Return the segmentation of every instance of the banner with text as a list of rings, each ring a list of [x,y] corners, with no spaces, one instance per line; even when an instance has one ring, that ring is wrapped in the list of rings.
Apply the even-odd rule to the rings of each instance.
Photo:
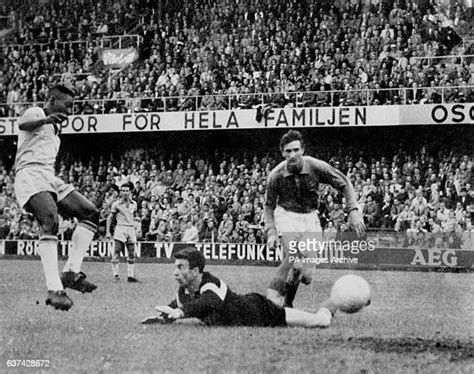
[[[349,247],[327,247],[317,255],[301,260],[324,268],[351,267],[366,267],[380,268],[401,267],[469,269],[474,268],[474,250],[407,248],[382,248],[369,246],[362,247],[353,242]],[[136,256],[142,258],[159,259],[171,261],[175,253],[184,248],[191,246],[201,251],[208,260],[230,261],[238,263],[270,265],[279,263],[283,257],[281,248],[273,250],[262,244],[224,243],[195,243],[139,242],[136,247]],[[0,242],[0,254],[22,256],[39,256],[38,251],[39,241],[29,240],[6,240]],[[113,241],[93,241],[88,251],[87,256],[99,258],[110,258],[112,253]],[[68,256],[73,243],[69,241],[58,241],[58,256]],[[121,256],[127,256],[125,251]]]
[[[167,259],[172,259],[175,253],[184,248],[191,246],[203,252],[207,259],[224,260],[238,260],[247,261],[270,262],[281,261],[282,257],[281,249],[272,250],[268,249],[266,245],[260,244],[237,244],[227,243],[223,244],[211,243],[194,243],[190,244],[186,243],[150,242],[138,242],[136,246],[136,257],[149,257]],[[39,256],[38,248],[39,244],[39,240],[6,240],[0,242],[0,249],[3,245],[4,255],[35,256]],[[111,257],[114,243],[111,241],[93,241],[88,250],[86,256],[102,258]],[[72,247],[72,241],[58,241],[58,256],[68,256]],[[127,256],[126,250],[120,256]]]
[[[441,124],[474,124],[474,103],[465,104],[445,104],[386,106],[297,108],[271,109],[261,121],[256,121],[256,109],[150,113],[117,114],[73,115],[61,124],[63,134],[91,134],[127,132],[149,132],[172,131],[253,129],[331,127],[360,126],[434,125]],[[12,118],[0,118],[0,135],[16,135],[18,131],[18,117]]]
[[[136,48],[128,48],[124,49],[105,49],[100,52],[100,57],[103,62],[105,66],[113,68],[120,69],[132,63],[138,59],[138,52]]]

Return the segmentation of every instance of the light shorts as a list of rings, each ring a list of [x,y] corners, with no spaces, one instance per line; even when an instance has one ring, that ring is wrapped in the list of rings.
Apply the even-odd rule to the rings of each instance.
[[[136,243],[137,241],[135,229],[133,226],[128,226],[118,225],[115,227],[114,234],[114,240],[117,240],[123,243]]]
[[[299,252],[305,257],[317,257],[319,252],[312,249],[319,248],[315,246],[315,241],[322,242],[323,240],[322,229],[317,211],[313,211],[308,213],[299,213],[288,211],[279,206],[277,206],[274,212],[275,225],[279,234],[281,237],[281,242],[284,252],[287,252],[291,246],[297,246],[299,242],[309,243],[308,250]]]
[[[53,171],[37,166],[39,167],[30,167],[22,169],[16,172],[14,187],[16,197],[21,207],[25,206],[31,197],[41,192],[47,191],[55,194],[58,202],[62,200],[73,191],[75,190],[74,186],[66,183],[55,175]]]

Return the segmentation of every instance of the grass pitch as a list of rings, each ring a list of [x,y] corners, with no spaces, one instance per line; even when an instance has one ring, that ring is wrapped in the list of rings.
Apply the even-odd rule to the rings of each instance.
[[[330,329],[278,328],[220,328],[179,325],[139,325],[141,319],[153,314],[153,307],[171,300],[177,288],[172,276],[173,264],[136,264],[136,272],[141,284],[127,284],[126,279],[126,264],[121,264],[122,280],[118,283],[113,282],[110,263],[85,262],[83,268],[90,279],[100,287],[92,294],[82,294],[69,290],[75,306],[68,312],[57,311],[43,304],[46,294],[40,261],[0,260],[2,282],[0,286],[1,309],[0,314],[0,372],[39,372],[38,368],[7,368],[7,360],[50,360],[50,367],[43,372],[103,372],[110,373],[133,372],[176,373],[180,372],[285,373],[406,373],[415,372],[438,373],[470,373],[474,371],[474,274],[358,271],[371,284],[373,296],[370,307],[354,315],[337,314]],[[275,269],[270,267],[208,266],[207,270],[222,278],[233,291],[241,293],[255,291],[263,293]],[[317,270],[312,285],[301,287],[294,307],[314,311],[327,295],[333,282],[348,271],[336,270]]]

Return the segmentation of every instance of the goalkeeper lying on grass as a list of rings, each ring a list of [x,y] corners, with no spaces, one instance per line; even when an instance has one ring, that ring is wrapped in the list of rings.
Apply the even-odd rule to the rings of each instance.
[[[204,272],[205,260],[201,252],[192,248],[186,248],[175,255],[175,268],[174,275],[179,285],[176,298],[167,306],[157,306],[158,315],[145,319],[141,323],[146,324],[171,322],[182,319],[197,318],[206,325],[221,326],[258,326],[262,327],[289,326],[316,327],[329,327],[331,319],[337,308],[329,301],[325,302],[317,313],[310,313],[290,308],[286,308],[278,306],[262,295],[255,293],[239,295],[231,291],[223,281],[208,272]]]

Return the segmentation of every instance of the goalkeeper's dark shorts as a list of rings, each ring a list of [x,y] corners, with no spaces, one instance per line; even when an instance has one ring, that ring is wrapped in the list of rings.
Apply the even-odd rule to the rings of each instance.
[[[277,305],[261,294],[255,293],[251,293],[240,296],[240,299],[235,307],[241,310],[235,310],[235,315],[233,312],[232,325],[266,327],[286,326],[286,316],[285,309]]]

